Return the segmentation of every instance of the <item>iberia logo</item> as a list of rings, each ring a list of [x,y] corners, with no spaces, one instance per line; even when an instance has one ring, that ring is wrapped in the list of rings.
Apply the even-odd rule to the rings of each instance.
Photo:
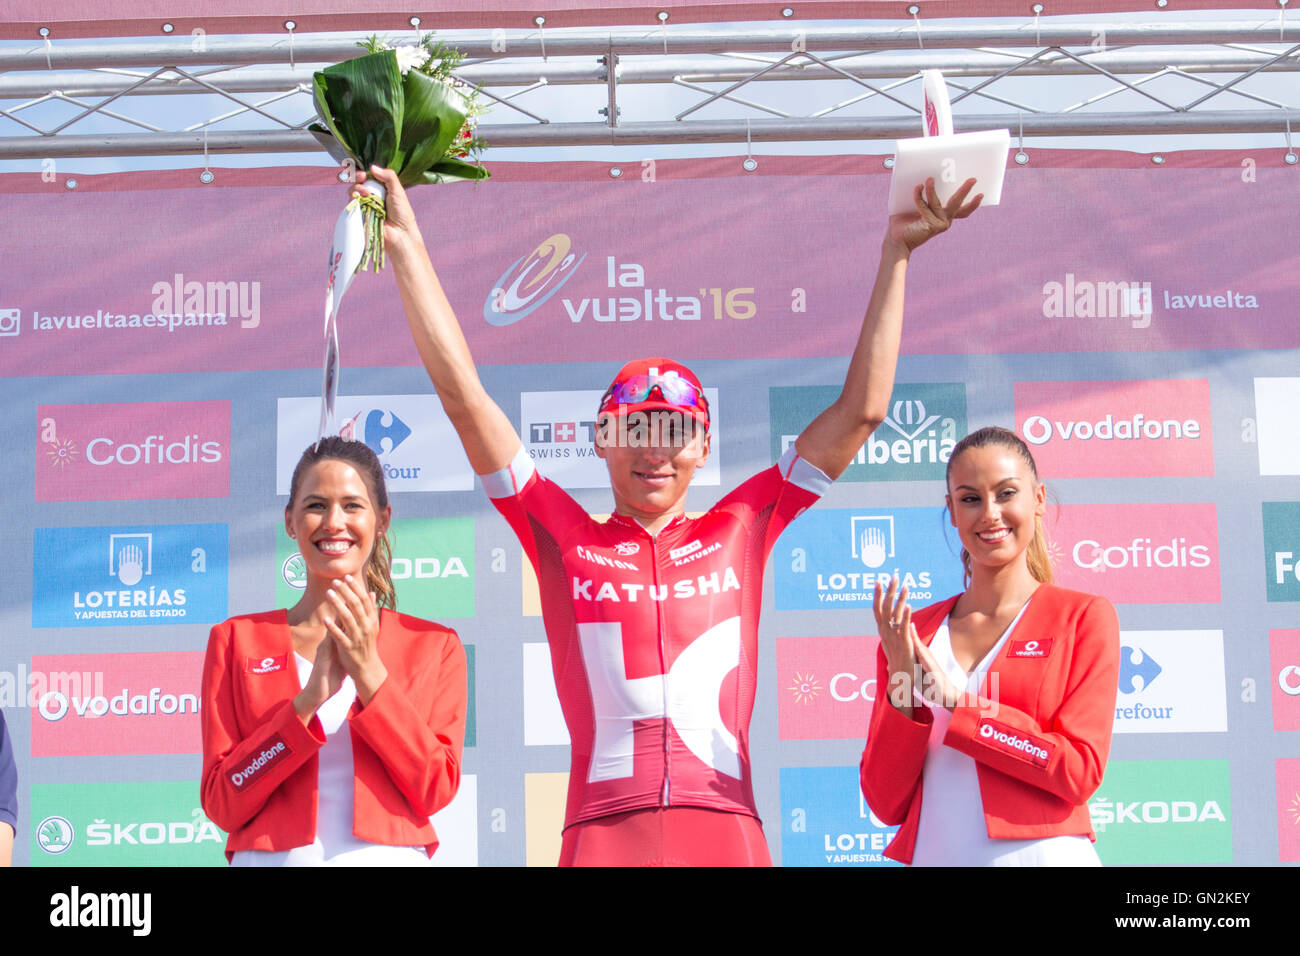
[[[488,324],[499,327],[510,325],[524,318],[552,297],[572,276],[586,258],[585,252],[579,259],[571,250],[571,240],[565,233],[556,233],[540,242],[536,248],[507,268],[489,292],[484,304],[483,315]]]

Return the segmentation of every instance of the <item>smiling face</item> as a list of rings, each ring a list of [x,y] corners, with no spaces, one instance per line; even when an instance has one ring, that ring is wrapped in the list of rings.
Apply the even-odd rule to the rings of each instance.
[[[979,567],[997,570],[1017,563],[1025,565],[1027,551],[1034,538],[1037,519],[1045,514],[1045,492],[1043,484],[1036,479],[1028,463],[1011,449],[998,445],[968,448],[950,462],[946,499],[953,526],[957,528],[963,546],[970,556],[972,574]]]
[[[653,532],[684,511],[687,491],[696,469],[706,464],[709,452],[709,434],[690,417],[672,412],[650,412],[646,422],[617,420],[605,416],[597,435],[596,452],[607,464],[617,512],[635,518]]]
[[[348,574],[364,579],[364,569],[374,547],[377,535],[386,530],[391,516],[391,507],[377,509],[371,490],[360,473],[350,463],[336,459],[322,459],[309,466],[302,474],[296,495],[285,511],[286,530],[295,539],[305,560],[309,579],[327,584]]]

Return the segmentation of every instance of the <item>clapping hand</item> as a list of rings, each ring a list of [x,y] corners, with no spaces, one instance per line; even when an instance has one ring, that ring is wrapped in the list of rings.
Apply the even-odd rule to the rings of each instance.
[[[342,669],[353,679],[361,704],[365,706],[386,677],[387,672],[378,654],[379,612],[374,595],[349,574],[341,581],[335,580],[326,595],[331,611],[324,619],[327,637],[334,644]]]
[[[910,716],[912,711],[913,687],[919,675],[917,648],[920,643],[911,620],[911,609],[907,601],[908,590],[905,586],[900,589],[898,577],[894,575],[886,591],[877,584],[874,590],[873,608],[882,649],[885,655],[889,676],[888,698],[895,708]]]

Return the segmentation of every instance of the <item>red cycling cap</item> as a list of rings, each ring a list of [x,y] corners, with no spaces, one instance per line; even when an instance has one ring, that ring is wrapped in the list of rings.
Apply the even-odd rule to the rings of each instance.
[[[598,414],[624,415],[636,411],[667,410],[683,412],[709,428],[709,412],[708,403],[698,377],[684,365],[663,357],[655,357],[630,361],[617,374],[602,398]]]

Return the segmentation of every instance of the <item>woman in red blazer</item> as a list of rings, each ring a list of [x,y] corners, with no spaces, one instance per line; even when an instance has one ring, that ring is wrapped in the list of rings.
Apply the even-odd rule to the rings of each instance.
[[[964,593],[914,613],[896,582],[876,592],[875,614],[880,636],[876,697],[860,769],[863,793],[875,814],[889,825],[902,825],[885,854],[904,863],[950,865],[1097,865],[1087,801],[1102,782],[1111,736],[1119,668],[1118,620],[1106,599],[1053,586],[1043,527],[1044,491],[1028,448],[1009,430],[985,427],[959,442],[948,461],[946,503],[961,540],[968,587]]]
[[[305,565],[306,587],[294,608],[233,618],[212,628],[203,674],[203,743],[202,808],[228,834],[227,855],[234,865],[415,865],[427,862],[439,843],[427,818],[450,802],[458,789],[466,707],[466,658],[453,630],[396,612],[386,532],[391,516],[380,462],[365,444],[332,436],[307,449],[295,470],[285,514],[286,530],[297,542]]]

